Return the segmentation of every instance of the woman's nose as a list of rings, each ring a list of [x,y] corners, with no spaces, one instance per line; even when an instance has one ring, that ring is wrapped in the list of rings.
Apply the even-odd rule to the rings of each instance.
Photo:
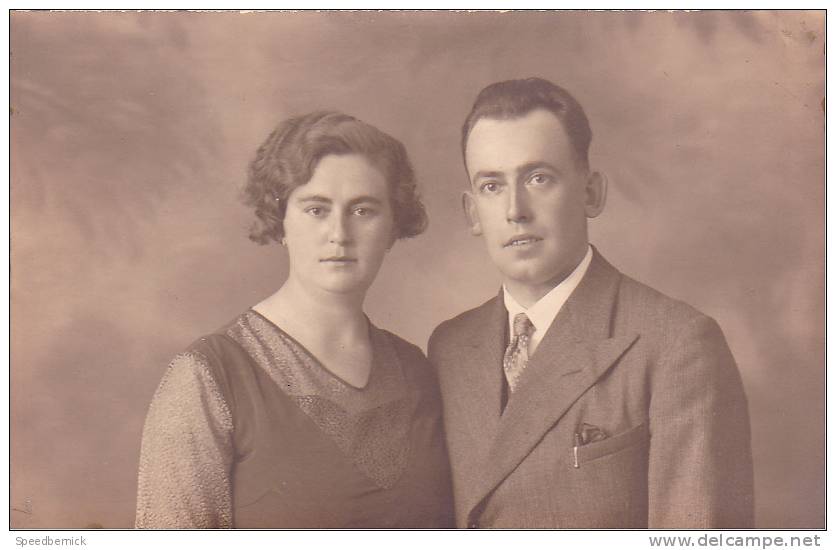
[[[336,244],[345,244],[350,241],[349,234],[348,221],[346,216],[336,212],[332,217],[329,229],[329,242]]]

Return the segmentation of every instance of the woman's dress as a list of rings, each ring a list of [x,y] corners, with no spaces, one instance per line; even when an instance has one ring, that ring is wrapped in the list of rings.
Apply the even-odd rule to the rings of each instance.
[[[151,403],[143,433],[139,473],[136,527],[143,528],[442,528],[453,527],[450,475],[441,421],[441,403],[433,370],[419,349],[396,336],[369,324],[374,356],[368,384],[358,389],[327,371],[301,344],[256,312],[250,309],[217,333],[200,339],[172,361]]]

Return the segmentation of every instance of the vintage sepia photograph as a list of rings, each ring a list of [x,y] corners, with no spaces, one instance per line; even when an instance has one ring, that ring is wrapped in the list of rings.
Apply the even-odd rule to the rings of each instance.
[[[156,11],[10,10],[10,529],[537,529],[813,530],[825,528],[825,42],[825,10],[587,11],[440,11],[404,10]]]

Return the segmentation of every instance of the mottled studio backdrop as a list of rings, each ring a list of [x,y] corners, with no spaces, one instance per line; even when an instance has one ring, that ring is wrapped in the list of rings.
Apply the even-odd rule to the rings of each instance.
[[[714,12],[700,13],[141,13],[12,13],[11,18],[12,183],[11,522],[15,527],[131,527],[141,429],[148,402],[171,356],[201,334],[211,331],[275,290],[286,275],[286,261],[279,246],[260,247],[246,240],[249,216],[237,201],[237,189],[253,151],[282,117],[321,108],[345,110],[403,139],[417,170],[432,223],[426,235],[395,246],[366,302],[373,321],[424,347],[435,324],[494,295],[499,281],[480,242],[466,232],[458,202],[466,181],[458,149],[459,127],[479,89],[495,80],[540,75],[568,87],[586,107],[593,127],[592,161],[611,177],[606,213],[592,223],[592,241],[622,271],[689,302],[720,321],[742,372],[752,411],[758,527],[808,528],[824,526],[824,234],[824,16],[822,12]]]

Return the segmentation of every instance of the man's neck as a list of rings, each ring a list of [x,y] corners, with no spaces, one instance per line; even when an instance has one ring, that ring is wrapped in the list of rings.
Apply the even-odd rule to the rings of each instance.
[[[521,306],[527,309],[531,307],[535,304],[565,279],[565,276],[556,282],[535,286],[523,284],[508,280],[504,282],[505,289],[517,302]]]
[[[588,244],[576,262],[573,262],[572,267],[566,270],[549,280],[539,284],[532,284],[507,278],[503,282],[504,288],[517,302],[521,306],[527,309],[531,307],[550,292],[563,282],[578,268],[585,258],[588,251],[592,252]]]

